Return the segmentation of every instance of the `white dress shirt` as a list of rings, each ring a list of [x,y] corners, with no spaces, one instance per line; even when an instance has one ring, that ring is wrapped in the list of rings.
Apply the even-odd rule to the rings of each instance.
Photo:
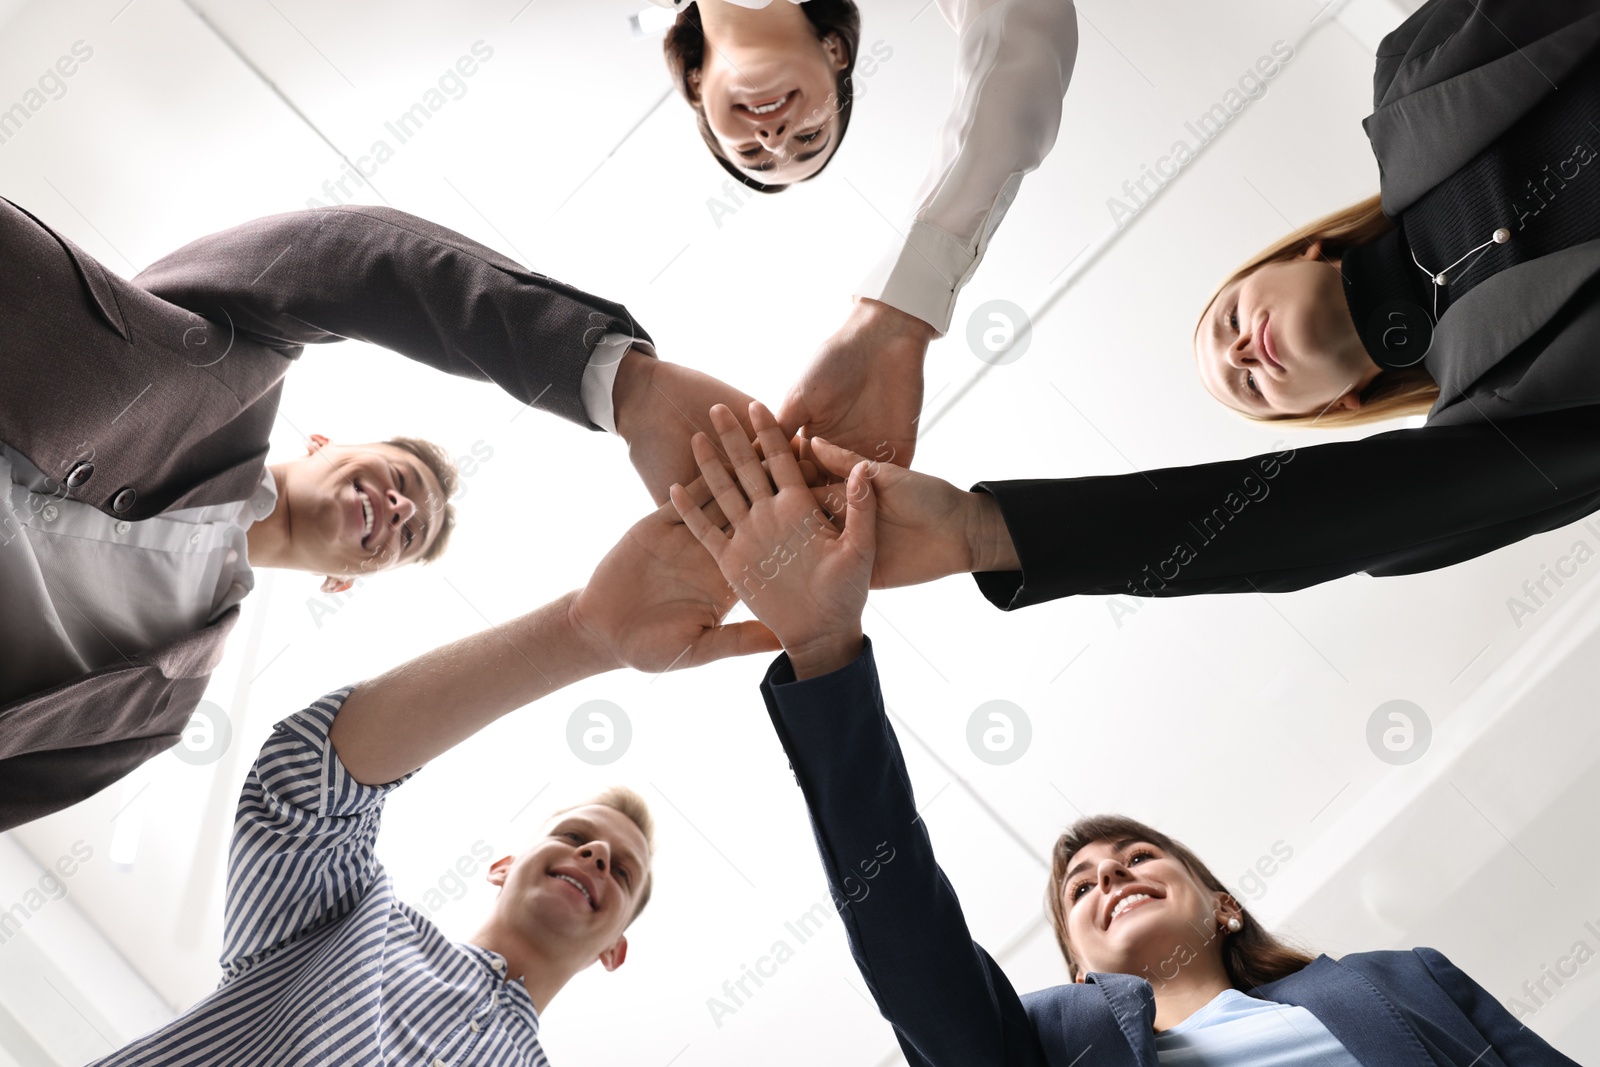
[[[948,331],[957,295],[972,275],[1019,188],[1022,177],[1040,164],[1055,142],[1079,41],[1073,0],[937,0],[941,14],[958,35],[954,93],[950,112],[942,127],[930,169],[916,196],[916,205],[899,238],[855,291],[854,296],[879,300],[928,323],[942,335]],[[772,0],[731,0],[743,7],[764,8]],[[682,8],[687,0],[653,0],[659,7]]]
[[[138,523],[118,519],[80,501],[69,499],[21,454],[0,443],[0,625],[0,705],[31,694],[198,630],[244,598],[254,585],[246,548],[246,528],[273,510],[278,492],[272,474],[265,468],[256,491],[246,501],[169,511]]]

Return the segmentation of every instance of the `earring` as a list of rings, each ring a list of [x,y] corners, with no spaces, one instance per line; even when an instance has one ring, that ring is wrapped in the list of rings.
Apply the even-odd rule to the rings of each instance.
[[[1242,928],[1242,922],[1236,916],[1228,920],[1226,924],[1226,929],[1231,933],[1238,933]]]

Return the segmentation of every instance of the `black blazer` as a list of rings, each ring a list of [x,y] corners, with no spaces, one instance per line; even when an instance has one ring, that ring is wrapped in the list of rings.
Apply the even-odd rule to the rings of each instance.
[[[1502,271],[1473,288],[1442,315],[1425,363],[1441,390],[1425,427],[1247,459],[1100,478],[984,482],[976,486],[997,498],[1018,553],[1021,572],[977,575],[979,587],[999,607],[1010,609],[1078,593],[1156,595],[1291,590],[1361,571],[1381,576],[1445,567],[1600,510],[1600,245],[1593,240]],[[1378,51],[1373,114],[1364,123],[1380,167],[1384,210],[1397,215],[1469,161],[1553,92],[1562,79],[1600,48],[1600,10],[1589,0],[1430,0],[1384,40]]]
[[[763,698],[809,809],[823,866],[859,969],[911,1067],[1156,1067],[1153,990],[1143,977],[1092,973],[1086,981],[1018,995],[997,962],[971,938],[958,899],[936,860],[915,802],[903,758],[885,709],[869,641],[858,661],[828,675],[797,682],[786,655],[775,660],[762,685]],[[1515,1019],[1494,998],[1434,949],[1420,948],[1319,958],[1297,973],[1252,991],[1254,996],[1309,1009],[1364,1067],[1577,1067]]]
[[[356,337],[449,373],[496,383],[517,399],[590,427],[580,400],[581,375],[597,340],[611,329],[648,337],[623,308],[546,278],[461,235],[390,208],[350,207],[298,212],[262,219],[192,242],[127,282],[22,209],[0,198],[0,438],[59,483],[60,494],[133,521],[173,509],[245,499],[259,484],[284,378],[306,345]],[[64,807],[98,791],[176,742],[204,690],[238,614],[237,607],[199,631],[0,707],[0,831]]]

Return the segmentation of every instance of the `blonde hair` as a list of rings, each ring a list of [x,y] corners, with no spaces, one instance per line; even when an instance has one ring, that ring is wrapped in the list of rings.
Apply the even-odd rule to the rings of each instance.
[[[611,786],[594,796],[577,804],[553,812],[548,818],[552,821],[579,808],[589,806],[602,806],[612,808],[632,821],[644,838],[652,857],[655,850],[653,817],[647,803],[641,795],[626,786]],[[638,893],[638,897],[630,923],[636,919],[650,899],[653,887],[653,863]]]
[[[1221,291],[1266,265],[1298,258],[1314,243],[1321,242],[1324,258],[1341,260],[1347,251],[1370,243],[1393,229],[1393,222],[1382,212],[1381,195],[1374,195],[1312,222],[1309,227],[1279,239],[1228,275],[1212,293],[1196,325],[1197,333]],[[1297,415],[1240,413],[1247,419],[1301,428],[1338,429],[1428,413],[1438,398],[1439,388],[1427,370],[1421,365],[1382,372],[1360,394],[1361,405],[1354,409],[1329,409],[1319,413]]]

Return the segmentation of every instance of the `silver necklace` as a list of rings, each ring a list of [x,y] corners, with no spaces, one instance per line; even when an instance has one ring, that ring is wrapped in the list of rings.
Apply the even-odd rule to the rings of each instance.
[[[1434,287],[1433,294],[1433,318],[1436,324],[1439,317],[1437,308],[1438,290],[1448,284],[1448,273],[1469,256],[1478,253],[1478,257],[1473,259],[1474,264],[1490,245],[1508,243],[1512,235],[1508,228],[1500,227],[1495,230],[1489,240],[1469,251],[1453,263],[1436,273],[1427,269],[1417,260],[1414,250],[1411,250],[1413,261],[1430,279]],[[1468,264],[1468,270],[1472,264]]]

